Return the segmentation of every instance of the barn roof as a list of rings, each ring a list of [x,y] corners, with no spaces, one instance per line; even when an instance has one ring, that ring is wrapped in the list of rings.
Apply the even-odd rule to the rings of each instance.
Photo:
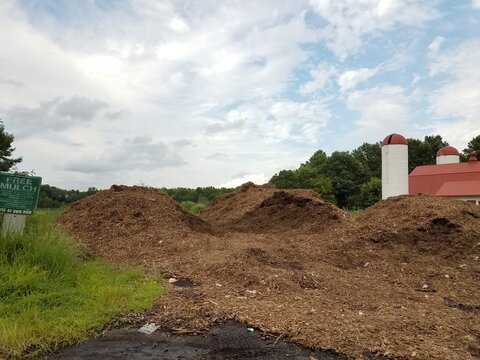
[[[409,176],[409,194],[423,193],[431,195],[446,196],[480,196],[480,161],[469,161],[461,163],[419,166],[412,171]]]
[[[414,169],[410,174],[410,176],[438,175],[457,173],[461,173],[480,172],[480,161],[468,161],[470,162],[456,163],[451,164],[429,165],[419,166]]]
[[[436,193],[435,195],[442,196],[476,196],[480,195],[480,180],[473,180],[471,181],[459,181],[445,182]]]

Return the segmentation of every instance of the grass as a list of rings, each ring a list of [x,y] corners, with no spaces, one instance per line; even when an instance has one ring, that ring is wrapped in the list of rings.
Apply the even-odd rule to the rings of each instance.
[[[360,215],[363,210],[362,209],[359,209],[355,210],[347,210],[347,212],[352,216],[350,217],[355,218],[359,215]]]
[[[183,201],[185,202],[181,202],[181,206],[187,211],[195,215],[199,215],[202,211],[207,205],[207,203],[197,203],[190,201]]]
[[[36,213],[28,219],[26,230],[22,236],[0,236],[0,357],[31,357],[49,352],[61,345],[74,343],[85,339],[103,327],[116,316],[123,314],[142,311],[150,307],[155,298],[161,293],[158,278],[145,278],[139,270],[131,269],[118,269],[100,260],[83,260],[78,256],[76,247],[70,239],[51,225],[60,212],[42,211]]]

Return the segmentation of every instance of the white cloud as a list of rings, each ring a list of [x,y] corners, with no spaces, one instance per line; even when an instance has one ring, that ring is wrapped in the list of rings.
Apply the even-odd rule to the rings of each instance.
[[[472,0],[472,7],[475,9],[479,9],[480,11],[480,0]]]
[[[236,177],[233,179],[218,185],[217,187],[233,188],[241,185],[247,182],[252,182],[255,184],[259,185],[267,183],[269,181],[269,177],[262,173],[258,173],[260,174],[238,174],[241,176]]]
[[[346,136],[346,140],[355,144],[360,144],[364,142],[376,142],[384,138],[384,136],[390,133],[395,132],[405,133],[409,131],[409,118],[408,99],[403,88],[399,86],[385,85],[351,93],[348,98],[347,105],[349,109],[360,113],[360,119],[355,122],[357,128]]]
[[[21,81],[15,80],[8,77],[5,77],[0,75],[0,85],[5,85],[10,86],[16,88],[22,88],[24,85]]]
[[[329,109],[323,102],[316,100],[301,102],[297,102],[289,100],[280,100],[278,101],[267,100],[240,106],[228,112],[226,121],[220,122],[217,121],[207,127],[207,135],[217,140],[227,141],[233,137],[236,139],[243,137],[250,139],[257,136],[265,142],[270,144],[287,141],[289,142],[318,143],[319,139],[331,116]]]
[[[326,86],[329,79],[335,75],[336,75],[337,71],[334,66],[326,64],[321,64],[316,68],[310,71],[311,80],[301,86],[299,90],[301,94],[310,94],[318,90],[322,89]]]
[[[186,163],[177,151],[178,146],[174,144],[166,144],[160,140],[156,140],[147,136],[137,137],[124,139],[121,143],[108,146],[99,157],[93,158],[81,158],[67,163],[64,167],[65,170],[74,172],[90,174],[93,173],[109,173],[130,170],[137,170],[150,171],[169,166],[179,166]]]
[[[433,53],[437,53],[444,42],[445,40],[445,38],[441,36],[437,36],[429,45],[427,49]]]
[[[108,108],[106,103],[97,99],[91,99],[78,96],[74,96],[66,99],[57,98],[41,103],[35,107],[30,107],[19,105],[1,112],[11,128],[13,129],[17,137],[36,135],[50,131],[57,131],[64,130],[71,127],[92,122],[100,114],[101,110]]]
[[[410,86],[414,86],[416,83],[422,79],[421,76],[415,73],[413,76],[413,78],[410,84]]]
[[[175,1],[125,0],[106,7],[95,1],[79,2],[63,1],[56,12],[45,2],[1,2],[0,7],[0,107],[7,129],[17,135],[18,156],[23,155],[25,169],[36,168],[52,185],[74,187],[73,180],[81,186],[109,186],[112,182],[137,183],[141,180],[151,186],[202,186],[233,181],[232,176],[241,182],[256,178],[263,182],[280,169],[295,167],[327,142],[336,143],[338,127],[344,126],[347,132],[356,127],[355,140],[377,140],[377,134],[390,126],[400,132],[400,116],[408,117],[408,105],[403,89],[391,84],[360,91],[375,74],[391,71],[403,72],[417,58],[395,43],[386,55],[398,54],[385,64],[367,52],[376,46],[374,38],[389,41],[389,30],[402,29],[410,40],[420,27],[437,15],[432,3],[403,0],[324,1],[320,0],[224,2],[220,1],[182,2]],[[359,112],[360,120],[354,125],[343,108]],[[32,153],[33,144],[49,150],[49,155]],[[436,71],[452,76],[441,63]],[[325,46],[329,47],[338,58],[333,58]],[[303,101],[300,95],[305,95],[312,101]],[[61,170],[63,165],[76,172]],[[343,119],[335,124],[331,119]],[[143,139],[139,145],[133,139]],[[407,80],[411,74],[402,73]],[[343,92],[339,97],[337,85]]]
[[[273,103],[268,112],[274,118],[261,123],[260,127],[267,138],[281,140],[293,140],[302,142],[317,143],[322,131],[325,127],[331,115],[327,107],[320,101],[303,102],[301,103],[290,101],[282,101]]]
[[[433,3],[421,2],[414,0],[365,0],[361,1],[355,0],[310,0],[316,13],[324,19],[328,24],[325,28],[324,35],[330,48],[339,59],[344,60],[351,54],[359,49],[367,35],[377,35],[381,32],[388,31],[399,25],[408,26],[420,26],[438,16],[437,11],[432,7]]]
[[[189,26],[184,19],[180,18],[181,17],[176,17],[170,21],[169,26],[175,31],[179,33],[186,33],[190,31],[190,27]]]
[[[373,76],[377,73],[378,69],[363,68],[358,69],[346,71],[339,75],[337,81],[341,91],[345,91],[350,90],[354,88],[359,84],[367,81]]]
[[[447,80],[442,80],[442,85],[430,94],[428,112],[435,120],[432,127],[434,132],[440,134],[454,144],[464,143],[480,133],[479,121],[480,117],[480,74],[477,67],[480,62],[480,37],[462,43],[450,50],[439,53],[432,61],[430,69],[431,76],[442,75],[447,76]]]

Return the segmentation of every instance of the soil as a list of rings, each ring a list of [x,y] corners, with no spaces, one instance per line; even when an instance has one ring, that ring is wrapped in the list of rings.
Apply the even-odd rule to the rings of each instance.
[[[89,254],[100,255],[118,264],[141,265],[148,271],[163,273],[180,280],[181,287],[166,281],[167,294],[159,299],[153,309],[153,319],[167,331],[175,333],[201,333],[220,320],[227,318],[251,325],[266,333],[278,334],[310,348],[331,349],[355,359],[366,358],[368,353],[395,359],[474,359],[480,356],[479,284],[480,276],[480,207],[461,201],[423,196],[401,196],[382,201],[363,212],[356,220],[308,190],[278,190],[268,185],[257,186],[250,183],[216,199],[203,210],[201,218],[189,214],[158,190],[136,187],[114,187],[77,203],[58,219],[58,225],[81,240]]]
[[[346,356],[330,351],[317,350],[304,348],[287,341],[282,337],[269,335],[254,329],[249,330],[246,326],[231,321],[226,323],[215,325],[206,332],[198,335],[177,335],[162,331],[158,331],[150,335],[139,333],[136,328],[116,329],[99,338],[76,346],[72,346],[62,349],[60,353],[48,358],[52,360],[67,359],[151,359],[178,360],[176,359],[195,360],[252,359],[269,359],[342,360],[347,360]]]

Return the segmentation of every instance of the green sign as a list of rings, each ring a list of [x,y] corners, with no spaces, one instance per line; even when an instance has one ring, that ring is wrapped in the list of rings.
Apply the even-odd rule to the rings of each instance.
[[[0,212],[12,214],[28,215],[33,213],[37,206],[41,183],[41,177],[27,176],[18,175],[7,173],[0,173]]]

